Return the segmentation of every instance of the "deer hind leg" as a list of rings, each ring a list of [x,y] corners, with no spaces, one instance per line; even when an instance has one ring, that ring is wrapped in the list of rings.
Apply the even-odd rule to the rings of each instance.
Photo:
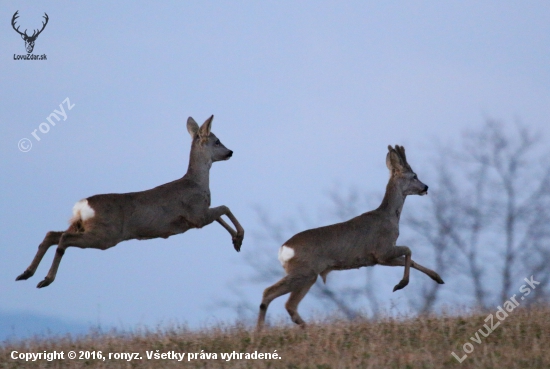
[[[16,279],[16,281],[25,280],[33,276],[38,266],[48,249],[52,246],[58,244],[63,233],[63,231],[59,232],[51,231],[46,234],[44,239],[38,247],[38,250],[33,260],[27,269],[20,275]]]
[[[47,275],[37,286],[37,288],[42,288],[47,286],[52,283],[55,279],[59,265],[67,247],[73,246],[81,248],[92,248],[104,250],[115,245],[118,242],[109,242],[103,237],[94,232],[74,233],[64,232],[58,244],[52,265]]]
[[[308,278],[304,278],[301,287],[295,289],[291,292],[290,296],[285,305],[285,307],[291,318],[294,323],[298,324],[301,328],[305,328],[306,324],[298,313],[297,309],[299,304],[313,285],[317,279],[317,275],[314,275]]]
[[[259,314],[257,324],[257,330],[259,330],[263,327],[268,306],[274,299],[287,293],[291,292],[291,276],[287,275],[279,281],[273,285],[265,289],[263,293],[263,297],[260,306]]]
[[[259,318],[258,316],[257,329],[259,330],[263,327],[268,306],[274,299],[290,292],[294,292],[301,288],[304,284],[304,277],[299,275],[295,275],[289,274],[273,285],[265,289],[263,295],[262,301],[260,305]]]

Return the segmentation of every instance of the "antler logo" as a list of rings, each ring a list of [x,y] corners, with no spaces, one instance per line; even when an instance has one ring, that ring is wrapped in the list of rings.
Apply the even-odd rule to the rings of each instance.
[[[31,36],[27,35],[27,30],[23,33],[19,31],[19,25],[16,29],[16,19],[19,18],[17,10],[13,15],[11,23],[14,30],[21,35],[22,38],[25,42],[25,46],[28,54],[32,53],[34,47],[35,41],[38,36],[44,29],[47,24],[49,19],[48,14],[44,13],[45,22],[41,22],[43,23],[42,29],[38,30],[34,30],[33,34]]]

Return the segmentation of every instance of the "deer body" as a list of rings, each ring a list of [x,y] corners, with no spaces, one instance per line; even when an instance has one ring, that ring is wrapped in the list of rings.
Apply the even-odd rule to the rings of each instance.
[[[182,233],[192,228],[201,228],[206,222],[201,218],[207,214],[210,206],[210,193],[208,189],[204,189],[191,179],[184,177],[172,182],[145,191],[121,194],[105,194],[92,196],[84,200],[97,215],[87,223],[87,227],[98,226],[105,230],[112,227],[113,231],[104,233],[113,237],[111,243],[116,242],[112,245],[125,240],[136,239],[142,240],[156,238],[163,238]]]
[[[215,221],[219,223],[231,234],[235,249],[239,252],[244,235],[244,230],[228,208],[224,205],[210,209],[209,171],[213,162],[228,159],[232,156],[232,151],[227,149],[210,130],[213,115],[200,128],[192,118],[188,119],[187,127],[193,139],[188,170],[182,178],[145,191],[119,194],[104,194],[92,196],[79,201],[74,206],[69,228],[63,232],[48,232],[30,266],[15,280],[24,280],[30,278],[35,272],[42,258],[51,245],[58,245],[52,266],[46,278],[38,284],[38,288],[44,287],[52,283],[55,278],[59,264],[66,248],[70,246],[105,250],[123,241],[133,239],[143,240],[155,238],[165,238],[182,233],[192,228],[200,228]],[[220,217],[225,214],[235,226],[235,231]]]
[[[303,327],[305,323],[297,312],[298,305],[320,275],[325,283],[328,273],[334,270],[344,270],[377,265],[398,266],[405,266],[404,278],[395,286],[394,291],[401,289],[408,284],[410,267],[420,270],[440,284],[444,283],[437,273],[412,261],[410,248],[403,246],[395,246],[399,233],[399,221],[406,196],[412,194],[427,195],[428,186],[420,182],[406,161],[404,147],[390,147],[386,162],[390,172],[390,177],[382,203],[378,208],[344,222],[300,232],[284,243],[279,252],[279,259],[287,274],[284,278],[264,291],[258,321],[258,329],[263,326],[268,305],[273,299],[290,292],[286,307],[293,321]]]
[[[309,264],[317,274],[326,279],[327,274],[333,270],[344,270],[376,265],[377,261],[378,250],[384,250],[384,241],[395,243],[398,233],[393,227],[384,227],[376,228],[369,226],[374,223],[381,223],[385,225],[379,213],[368,212],[345,222],[309,230],[299,233],[285,242],[284,246],[293,250],[295,255],[287,260],[282,261],[284,269],[288,272],[292,271],[295,265]]]

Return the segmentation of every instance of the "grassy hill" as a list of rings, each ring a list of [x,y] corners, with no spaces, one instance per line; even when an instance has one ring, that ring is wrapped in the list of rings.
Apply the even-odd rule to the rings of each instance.
[[[457,317],[431,316],[402,319],[384,319],[376,322],[360,319],[352,322],[332,319],[311,323],[305,331],[290,325],[271,327],[257,334],[250,328],[242,326],[220,327],[199,331],[192,331],[180,328],[155,332],[137,332],[129,334],[91,334],[78,338],[35,339],[3,344],[0,348],[0,368],[167,368],[178,367],[201,368],[309,368],[316,369],[341,368],[550,368],[550,306],[528,309],[515,308],[507,317],[492,310],[494,331],[484,338],[491,325],[488,312]],[[27,361],[23,359],[11,359],[12,355],[24,358],[26,353],[53,354],[63,352],[63,359]],[[70,350],[76,353],[76,359],[68,359]],[[461,364],[451,352],[461,359]]]

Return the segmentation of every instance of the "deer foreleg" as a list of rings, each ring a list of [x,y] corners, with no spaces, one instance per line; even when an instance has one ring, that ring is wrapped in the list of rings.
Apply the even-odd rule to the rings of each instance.
[[[417,263],[413,260],[411,260],[411,267],[420,271],[428,276],[438,283],[440,284],[444,284],[444,282],[437,272],[436,272]],[[405,266],[405,257],[400,257],[387,262],[381,262],[380,265],[389,266]]]
[[[242,243],[242,239],[243,237],[241,234],[240,239],[240,241],[237,245],[238,237],[238,233],[220,217],[221,218],[216,219],[216,221],[220,224],[231,234],[234,246],[237,251],[240,251],[240,247]]]
[[[228,208],[228,212],[226,215],[231,221],[232,222],[236,229],[236,234],[232,235],[232,239],[234,247],[236,251],[240,251],[241,246],[244,238],[244,230],[236,218],[231,212]]]
[[[393,292],[400,289],[404,288],[409,283],[410,269],[412,260],[411,257],[412,254],[410,249],[406,246],[395,246],[381,258],[378,263],[382,265],[386,265],[396,258],[400,258],[404,256],[404,267],[405,267],[403,279],[394,287]]]
[[[216,219],[217,222],[221,225],[230,233],[232,237],[235,237],[237,233],[237,232],[220,217],[221,218]]]
[[[412,262],[411,255],[410,249],[409,251],[405,256],[405,260],[404,275],[402,280],[394,287],[393,292],[403,288],[408,285],[409,281],[410,274],[411,260]]]
[[[208,209],[207,215],[203,218],[202,222],[201,227],[209,224],[216,220],[220,224],[231,234],[234,247],[236,251],[240,251],[240,247],[241,247],[244,236],[244,230],[238,221],[231,212],[228,207],[223,205],[218,207]],[[231,228],[221,217],[222,215],[226,215],[231,221],[235,225],[236,231]]]
[[[437,272],[436,272],[417,263],[411,260],[411,267],[412,267],[424,273],[434,280],[435,281],[440,284],[444,284],[444,282]]]

